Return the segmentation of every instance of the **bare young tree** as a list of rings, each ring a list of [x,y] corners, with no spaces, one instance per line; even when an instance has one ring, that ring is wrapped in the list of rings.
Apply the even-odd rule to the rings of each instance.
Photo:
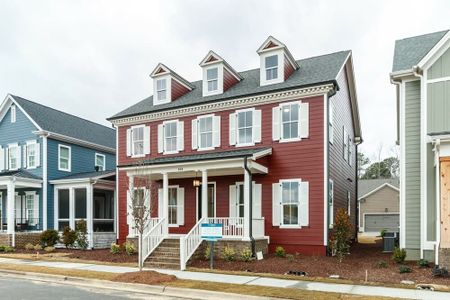
[[[146,174],[137,166],[133,176],[134,178],[131,183],[129,179],[127,182],[127,188],[129,200],[128,207],[129,205],[129,214],[132,220],[132,229],[138,234],[139,252],[138,250],[139,256],[138,260],[139,270],[142,271],[143,267],[143,236],[149,224],[153,211],[154,205],[152,205],[152,190],[154,185],[150,174]]]

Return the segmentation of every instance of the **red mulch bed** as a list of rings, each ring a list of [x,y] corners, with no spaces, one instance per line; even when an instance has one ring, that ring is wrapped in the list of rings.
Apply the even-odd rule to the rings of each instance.
[[[299,254],[295,254],[290,258],[283,258],[277,257],[273,254],[265,255],[264,259],[260,261],[253,261],[249,262],[237,261],[230,262],[218,259],[215,260],[214,269],[233,271],[241,271],[257,273],[261,273],[284,274],[290,271],[302,271],[307,273],[309,277],[328,277],[331,275],[339,275],[341,279],[344,279],[361,282],[365,281],[365,272],[368,271],[368,281],[374,282],[398,284],[403,280],[409,280],[417,283],[432,283],[437,284],[450,285],[450,278],[441,278],[433,277],[431,273],[432,264],[430,262],[430,268],[420,268],[415,261],[408,261],[404,263],[412,269],[411,273],[399,274],[399,265],[391,260],[392,253],[382,253],[380,244],[361,244],[355,243],[351,249],[351,254],[345,257],[341,264],[335,257],[315,256],[308,256]],[[202,268],[209,268],[209,261],[203,260],[195,260],[190,263],[189,267]],[[382,260],[387,263],[387,268],[379,268],[375,265]]]
[[[152,285],[170,282],[176,280],[176,276],[163,274],[153,271],[143,271],[141,272],[132,272],[121,274],[114,278],[113,281],[120,282],[134,283],[147,284],[154,284]]]
[[[109,249],[80,250],[78,249],[55,249],[55,251],[48,253],[43,250],[38,252],[41,254],[51,255],[54,254],[67,253],[65,257],[69,258],[76,259],[91,261],[97,261],[107,263],[137,263],[138,259],[138,254],[129,255],[124,251],[118,254],[112,254]],[[34,254],[38,251],[33,250],[16,249],[15,253],[21,253]]]

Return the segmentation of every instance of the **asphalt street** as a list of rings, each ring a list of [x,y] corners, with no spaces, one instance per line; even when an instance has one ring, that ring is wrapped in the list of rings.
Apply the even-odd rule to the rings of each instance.
[[[182,299],[173,297],[146,295],[135,293],[124,292],[113,290],[102,290],[55,283],[42,282],[16,278],[0,277],[0,299],[5,300],[28,300],[50,300],[54,299],[63,300],[74,300],[81,299],[85,300],[90,299],[100,300],[145,299],[162,299],[166,300],[173,299]]]

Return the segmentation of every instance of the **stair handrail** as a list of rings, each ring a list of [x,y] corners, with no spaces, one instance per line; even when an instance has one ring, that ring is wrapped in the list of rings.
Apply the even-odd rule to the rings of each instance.
[[[142,261],[145,261],[148,257],[159,245],[164,239],[167,235],[168,231],[168,224],[166,218],[161,218],[157,224],[151,229],[143,235],[142,242]]]
[[[200,245],[202,241],[201,234],[201,224],[204,223],[205,219],[201,218],[189,232],[189,233],[184,236],[180,238],[180,266],[181,270],[186,270],[186,265],[188,261],[193,254]]]

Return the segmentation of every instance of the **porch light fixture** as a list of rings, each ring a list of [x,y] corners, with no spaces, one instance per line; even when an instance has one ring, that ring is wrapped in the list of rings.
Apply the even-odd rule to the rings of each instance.
[[[195,187],[199,187],[200,185],[200,180],[198,178],[197,173],[196,171],[196,176],[194,180],[193,181],[193,186]]]

